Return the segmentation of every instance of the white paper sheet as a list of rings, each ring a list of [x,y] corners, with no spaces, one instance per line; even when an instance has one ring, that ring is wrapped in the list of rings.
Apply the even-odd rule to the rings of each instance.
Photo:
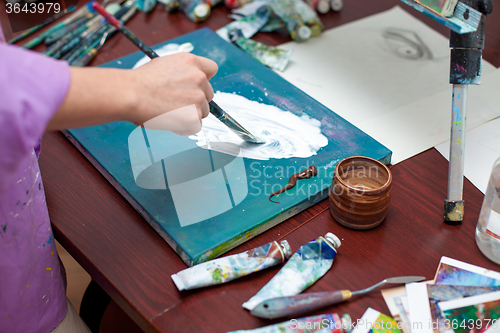
[[[406,291],[408,299],[409,307],[409,318],[411,322],[411,333],[433,333],[432,326],[431,327],[432,319],[431,315],[430,304],[427,295],[427,283],[412,283],[406,285]],[[421,296],[425,295],[425,297]]]
[[[293,42],[282,44],[280,48],[294,51],[293,56],[285,72],[279,74],[314,98],[370,135],[394,151],[392,163],[395,164],[443,141],[448,137],[451,124],[451,86],[449,82],[450,53],[449,40],[397,6],[390,10],[325,32],[319,36],[301,44]],[[483,60],[482,78],[495,71],[495,67]],[[471,88],[470,96],[475,94]],[[486,114],[487,120],[493,118]]]
[[[466,131],[466,140],[464,155],[464,174],[478,189],[485,193],[493,165],[496,159],[500,157],[500,118],[491,121],[472,129]],[[449,140],[435,147],[447,160],[449,156],[449,147],[450,143]],[[500,87],[497,88],[496,96],[490,96],[498,98],[500,93]]]

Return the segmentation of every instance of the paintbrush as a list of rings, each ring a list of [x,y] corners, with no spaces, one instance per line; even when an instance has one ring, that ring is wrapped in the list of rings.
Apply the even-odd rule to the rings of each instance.
[[[90,49],[78,59],[70,65],[77,67],[82,67],[88,65],[93,59],[97,53],[104,44],[108,37],[112,34],[118,29],[108,24],[106,30],[103,34],[101,38],[92,43]],[[114,16],[119,19],[122,23],[126,22],[130,17],[134,15],[137,10],[137,6],[132,2],[130,1],[131,8],[127,6],[129,5],[124,5]],[[125,14],[121,14],[122,9],[125,10]]]
[[[92,7],[105,18],[107,22],[113,26],[127,37],[131,41],[143,52],[152,59],[160,56],[143,42],[117,19],[96,2],[92,2]],[[242,126],[213,101],[209,102],[210,111],[212,114],[242,139],[248,142],[255,143],[265,143],[265,142],[257,138]]]
[[[38,45],[42,42],[50,35],[70,24],[79,18],[85,15],[91,11],[88,10],[91,10],[88,4],[87,4],[76,11],[64,20],[56,24],[43,33],[24,44],[22,47],[27,49],[31,49]]]
[[[19,35],[7,42],[11,44],[15,43],[33,33],[44,27],[48,24],[60,18],[66,14],[73,11],[76,7],[74,6],[70,6],[57,14],[51,17],[44,21],[40,24],[32,28],[25,31]]]

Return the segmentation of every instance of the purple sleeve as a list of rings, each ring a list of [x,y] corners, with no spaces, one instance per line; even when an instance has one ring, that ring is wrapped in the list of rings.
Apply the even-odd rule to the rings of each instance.
[[[17,47],[0,43],[0,195],[4,192],[8,182],[22,161],[29,156],[41,137],[48,123],[64,100],[70,83],[70,73],[68,63],[61,61],[57,61],[37,53]]]

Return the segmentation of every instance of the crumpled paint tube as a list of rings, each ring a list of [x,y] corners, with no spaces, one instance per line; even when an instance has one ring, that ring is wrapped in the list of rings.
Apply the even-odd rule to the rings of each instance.
[[[313,8],[318,12],[324,14],[328,13],[330,10],[330,2],[327,0],[307,0],[307,1],[311,6]]]
[[[243,304],[243,307],[249,310],[253,310],[256,306],[264,301],[274,298],[285,296],[290,296],[298,294],[313,284],[331,268],[334,258],[341,243],[337,236],[331,233],[327,233],[324,237],[320,237],[303,245],[299,249],[270,281],[255,295],[249,300]]]
[[[225,6],[230,9],[239,8],[245,5],[246,4],[250,3],[254,0],[224,0]]]
[[[271,13],[270,9],[266,6],[262,6],[256,9],[255,13],[249,15],[234,21],[221,28],[216,31],[219,36],[227,41],[230,41],[229,36],[229,31],[236,29],[240,30],[245,38],[250,38],[258,32],[267,22],[269,18]]]
[[[211,11],[211,7],[206,3],[202,1],[198,0],[180,0],[180,4],[179,9],[187,15],[192,21],[196,23],[201,22],[205,20],[209,17]]]
[[[311,29],[304,24],[300,13],[296,10],[294,2],[302,2],[304,1],[290,0],[274,0],[269,2],[269,5],[274,13],[285,23],[286,27],[289,32],[292,39],[298,42],[303,42],[307,40],[311,37]],[[310,7],[308,8],[314,12],[314,10]]]
[[[275,70],[284,71],[289,61],[293,50],[284,50],[273,46],[269,46],[259,42],[249,39],[245,39],[240,30],[233,30],[229,32],[231,42],[236,45],[246,53],[258,60],[263,64]]]
[[[323,29],[323,24],[319,18],[315,10],[307,3],[303,1],[293,1],[294,9],[295,7],[295,12],[300,13],[301,18],[303,23],[311,29],[311,37],[315,37],[319,35]]]
[[[171,276],[172,280],[180,291],[204,287],[224,283],[279,264],[287,260],[291,254],[291,249],[287,241],[285,239],[279,243],[275,241],[242,253],[220,258],[196,265],[179,272]]]
[[[180,1],[178,0],[159,0],[157,1],[161,3],[165,6],[165,10],[170,13],[178,9],[180,5]]]
[[[279,29],[286,27],[286,26],[282,20],[278,17],[273,14],[272,14],[267,23],[262,27],[260,31],[263,32],[272,32]]]
[[[352,321],[350,315],[344,314],[341,319],[338,314],[333,313],[331,314],[326,314],[295,319],[280,323],[259,328],[250,330],[241,330],[230,332],[231,333],[301,333],[305,332],[312,333],[350,333],[352,329]]]
[[[147,13],[152,11],[155,7],[157,2],[156,0],[139,0],[135,2],[139,10]]]

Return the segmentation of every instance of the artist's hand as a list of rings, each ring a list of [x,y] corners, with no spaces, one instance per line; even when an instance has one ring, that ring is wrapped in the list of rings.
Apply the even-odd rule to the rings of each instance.
[[[109,68],[82,68],[70,67],[71,81],[65,99],[47,126],[49,130],[70,128],[94,125],[121,120],[131,121],[138,125],[144,124],[145,128],[168,130],[182,135],[195,134],[201,129],[201,119],[209,114],[208,102],[212,99],[214,94],[209,80],[217,71],[217,66],[215,62],[189,53],[180,53],[173,55],[154,59],[146,65],[133,70],[128,70]]]
[[[209,115],[209,106],[208,102],[212,100],[214,93],[209,80],[217,71],[217,64],[211,60],[188,53],[181,53],[155,59],[143,66],[131,71],[133,84],[136,89],[136,107],[130,115],[130,120],[138,125],[143,124],[146,128],[168,130],[178,134],[185,135],[197,133],[201,128],[201,119]]]

